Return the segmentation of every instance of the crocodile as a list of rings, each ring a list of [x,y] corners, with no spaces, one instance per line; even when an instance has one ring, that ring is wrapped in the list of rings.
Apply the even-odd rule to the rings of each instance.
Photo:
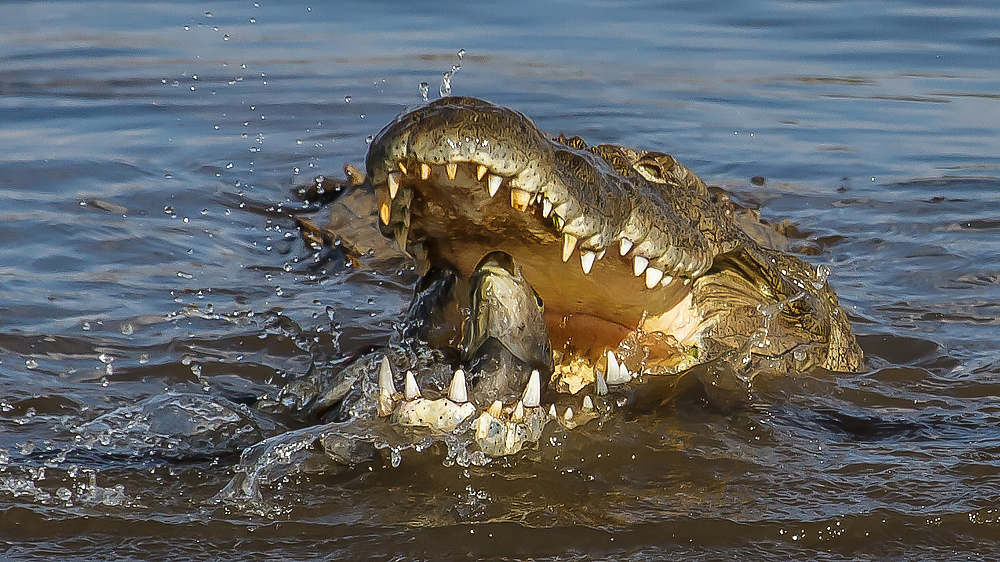
[[[764,370],[782,371],[821,368],[833,371],[859,371],[865,362],[847,317],[827,279],[828,268],[813,266],[768,244],[767,227],[740,212],[723,190],[711,188],[697,175],[668,154],[610,144],[590,146],[580,137],[548,137],[524,114],[474,97],[446,97],[398,116],[372,139],[366,157],[367,181],[375,188],[380,229],[427,269],[442,266],[467,279],[485,254],[498,250],[516,258],[526,279],[543,301],[559,373],[568,365],[591,373],[597,365],[614,379],[637,373],[655,374],[676,373],[700,363],[747,354],[765,360]],[[609,371],[609,361],[619,364],[618,374]]]
[[[666,153],[609,144],[590,146],[580,137],[548,136],[520,112],[472,97],[446,97],[404,113],[383,128],[369,143],[365,172],[346,166],[352,184],[374,194],[376,223],[384,236],[415,261],[422,278],[409,314],[420,344],[440,349],[460,343],[462,369],[434,370],[447,360],[436,354],[429,362],[418,353],[370,354],[347,378],[291,384],[283,392],[317,411],[334,411],[332,418],[385,418],[393,425],[453,434],[468,429],[480,451],[496,456],[514,453],[539,436],[544,425],[555,418],[569,428],[609,412],[629,400],[607,398],[636,379],[671,379],[675,390],[693,382],[704,390],[726,388],[746,391],[755,376],[817,369],[854,373],[864,368],[864,357],[823,266],[815,267],[777,247],[777,232]],[[573,406],[554,407],[562,395],[584,394]],[[370,392],[349,394],[348,389],[361,386]]]

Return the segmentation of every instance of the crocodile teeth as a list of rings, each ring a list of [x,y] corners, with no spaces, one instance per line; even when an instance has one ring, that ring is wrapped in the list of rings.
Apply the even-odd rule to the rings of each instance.
[[[406,400],[412,400],[421,396],[421,394],[412,371],[407,370],[405,379],[404,396]]]
[[[511,415],[511,420],[516,422],[524,420],[524,410],[525,406],[522,401],[518,401]]]
[[[663,276],[663,271],[653,267],[648,267],[645,272],[645,284],[648,289],[651,289],[658,285]]]
[[[380,394],[396,395],[396,390],[394,386],[391,368],[389,364],[388,358],[384,355],[380,367],[378,381]]]
[[[619,252],[620,250],[620,255],[624,256],[633,246],[633,242],[628,239],[624,237],[620,239],[620,245]]]
[[[631,374],[623,363],[619,364],[613,351],[609,350],[607,354],[608,362],[607,384],[622,384],[631,380]]]
[[[388,202],[384,202],[380,207],[379,211],[379,215],[381,220],[385,225],[389,225],[390,215],[390,208]]]
[[[533,196],[531,193],[518,189],[511,188],[510,192],[511,206],[520,211],[525,211],[531,202]]]
[[[548,413],[550,417],[555,418],[557,415],[555,404],[551,404]]]
[[[531,374],[522,397],[522,401],[526,407],[536,407],[540,405],[540,396],[541,390],[539,370],[533,370]]]
[[[503,178],[500,176],[492,174],[488,176],[488,190],[490,197],[495,196],[501,184]]]
[[[640,275],[645,271],[648,265],[648,259],[638,255],[633,257],[633,267],[634,275],[638,277]]]
[[[594,252],[586,250],[582,250],[581,253],[581,261],[584,274],[589,274],[593,267],[596,258],[596,254]]]
[[[420,176],[422,180],[427,180],[430,178],[431,170],[430,166],[425,163],[420,163]]]
[[[457,170],[457,163],[451,162],[446,164],[446,172],[450,180],[454,180],[456,176]]]
[[[543,198],[542,203],[542,216],[547,218],[551,215],[553,208],[551,201],[546,198]]]
[[[397,165],[401,172],[405,175],[408,173],[406,168],[404,164],[401,162],[397,162]]]
[[[660,283],[664,287],[668,285],[673,281],[673,277],[669,275],[664,275],[663,278]]]
[[[606,396],[609,392],[604,376],[598,370],[595,374],[595,384],[596,394],[599,396]]]
[[[481,181],[488,171],[486,166],[479,164],[476,171],[477,180]]]
[[[594,409],[594,404],[592,399],[589,395],[585,395],[583,399],[582,406],[582,411],[590,411]]]
[[[563,417],[566,422],[571,421],[574,415],[573,411],[571,407],[567,407]]]
[[[562,261],[567,262],[576,246],[578,239],[574,236],[568,233],[564,233],[564,239],[562,255]]]
[[[397,193],[400,186],[400,182],[401,172],[389,172],[387,180],[390,199],[394,199]]]
[[[468,401],[468,397],[467,393],[465,375],[463,369],[459,369],[455,371],[449,387],[448,398],[454,402],[459,403],[464,403]]]
[[[502,404],[500,400],[495,400],[488,409],[486,412],[495,418],[499,418],[502,413]]]

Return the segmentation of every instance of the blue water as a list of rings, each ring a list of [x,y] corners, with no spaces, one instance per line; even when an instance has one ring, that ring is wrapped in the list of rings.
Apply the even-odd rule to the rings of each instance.
[[[0,548],[10,558],[35,560],[444,558],[629,559],[984,559],[1000,544],[1000,363],[997,359],[1000,283],[1000,6],[988,1],[782,2],[372,2],[292,3],[244,0],[211,2],[5,2],[0,9]],[[750,411],[726,416],[688,409],[554,435],[534,453],[481,468],[444,467],[439,458],[406,458],[400,468],[293,475],[270,486],[262,510],[228,508],[208,502],[232,477],[233,456],[178,462],[147,454],[148,440],[122,429],[94,448],[81,447],[79,427],[117,409],[174,391],[242,402],[271,392],[319,362],[386,342],[401,319],[413,281],[404,264],[372,261],[362,270],[319,269],[284,210],[296,207],[291,188],[363,161],[367,138],[404,108],[421,102],[419,84],[427,82],[432,100],[453,64],[452,93],[477,96],[524,111],[546,131],[670,152],[709,181],[760,207],[764,217],[796,224],[811,262],[825,265],[870,358],[869,372],[847,376],[804,374],[758,384]]]

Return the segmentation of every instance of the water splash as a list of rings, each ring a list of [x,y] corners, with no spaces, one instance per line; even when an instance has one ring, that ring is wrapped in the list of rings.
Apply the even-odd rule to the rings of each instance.
[[[426,82],[421,82],[419,85],[419,91],[423,102],[429,102],[429,84]]]

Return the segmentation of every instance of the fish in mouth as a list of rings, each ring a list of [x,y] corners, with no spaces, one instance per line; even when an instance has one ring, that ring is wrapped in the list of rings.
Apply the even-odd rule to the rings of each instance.
[[[840,372],[862,369],[864,357],[822,268],[766,245],[765,224],[746,218],[722,190],[712,188],[668,154],[608,144],[589,146],[579,137],[548,137],[524,114],[476,98],[446,97],[400,115],[371,140],[366,158],[367,181],[375,188],[380,229],[416,259],[421,273],[438,266],[469,280],[485,254],[500,251],[516,259],[526,281],[541,298],[555,359],[555,375],[583,372],[582,380],[570,389],[592,382],[598,370],[614,381],[638,373],[675,373],[707,361],[754,357],[763,370],[785,371],[819,367]]]

